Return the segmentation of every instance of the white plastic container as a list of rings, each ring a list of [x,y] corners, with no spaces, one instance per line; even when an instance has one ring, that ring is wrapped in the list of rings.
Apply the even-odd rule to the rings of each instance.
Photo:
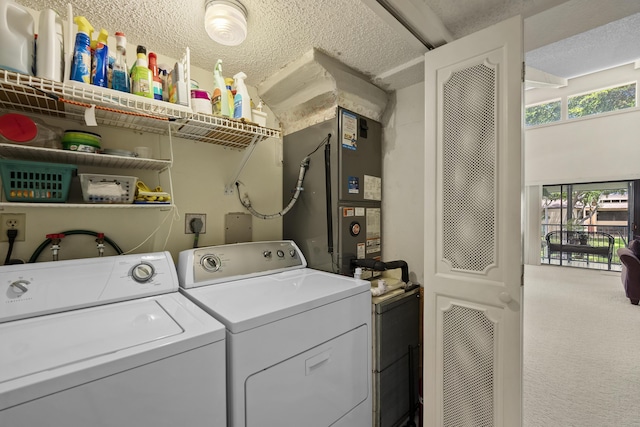
[[[64,75],[64,66],[63,47],[64,43],[63,32],[63,25],[62,20],[58,14],[52,9],[45,9],[40,12],[39,18],[36,57],[36,75],[39,77],[61,82]]]
[[[212,114],[212,105],[211,100],[209,95],[206,91],[198,89],[191,89],[191,107],[195,113]]]
[[[252,112],[252,121],[258,125],[264,127],[266,126],[267,120],[267,113],[259,110],[253,109]]]
[[[34,35],[34,22],[33,18],[28,11],[13,0],[0,0],[0,68],[10,69],[9,70],[28,75],[33,75]]]

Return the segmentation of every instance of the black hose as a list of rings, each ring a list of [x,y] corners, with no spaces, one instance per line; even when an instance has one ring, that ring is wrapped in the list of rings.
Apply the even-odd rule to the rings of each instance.
[[[331,203],[332,203],[331,182],[330,148],[330,142],[331,134],[327,135],[325,147],[325,187],[326,209],[327,235],[328,253],[333,254],[334,248],[332,215],[333,209]]]
[[[11,256],[12,253],[15,240],[15,236],[14,238],[9,238],[9,245],[6,256],[5,260],[4,265],[8,265],[10,264]]]
[[[37,259],[41,253],[47,246],[51,244],[51,239],[47,239],[41,243],[31,256],[28,263],[35,263]],[[97,237],[99,233],[93,231],[87,230],[69,230],[60,233],[66,235],[88,235]],[[112,240],[105,235],[103,240],[106,242],[120,255],[124,253],[122,249]]]
[[[375,271],[384,271],[399,268],[401,269],[401,280],[408,285],[409,281],[409,274],[408,265],[405,261],[401,260],[394,261],[384,262],[369,258],[363,259],[351,259],[351,265],[352,271],[356,267],[360,267],[367,268],[371,269]]]

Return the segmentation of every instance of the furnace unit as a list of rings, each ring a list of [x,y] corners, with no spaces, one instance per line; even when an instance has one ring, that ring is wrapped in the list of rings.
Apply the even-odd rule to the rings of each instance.
[[[283,218],[283,238],[294,240],[304,254],[310,268],[347,275],[353,274],[351,259],[367,258],[380,259],[382,246],[381,237],[381,176],[382,166],[381,143],[381,123],[339,107],[336,117],[285,136],[283,140],[283,198],[286,205],[295,191],[301,163],[308,157],[309,165],[302,185],[303,189],[295,205]]]

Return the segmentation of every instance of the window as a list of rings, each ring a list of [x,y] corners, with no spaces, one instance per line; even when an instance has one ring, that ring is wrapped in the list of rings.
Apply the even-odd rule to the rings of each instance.
[[[525,126],[531,126],[554,122],[561,120],[561,100],[556,100],[541,104],[533,105],[525,108]]]
[[[634,107],[636,106],[636,83],[632,83],[626,85],[600,90],[568,98],[568,119],[576,118]]]
[[[613,221],[624,222],[628,221],[628,211],[602,211],[597,214],[597,221]]]

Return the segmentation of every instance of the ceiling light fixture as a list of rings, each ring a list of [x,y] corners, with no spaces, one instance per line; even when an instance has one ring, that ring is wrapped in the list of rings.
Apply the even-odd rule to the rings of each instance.
[[[238,0],[207,0],[205,6],[205,12],[204,23],[206,31],[211,39],[221,44],[229,46],[235,46],[241,44],[247,36],[247,10]]]

